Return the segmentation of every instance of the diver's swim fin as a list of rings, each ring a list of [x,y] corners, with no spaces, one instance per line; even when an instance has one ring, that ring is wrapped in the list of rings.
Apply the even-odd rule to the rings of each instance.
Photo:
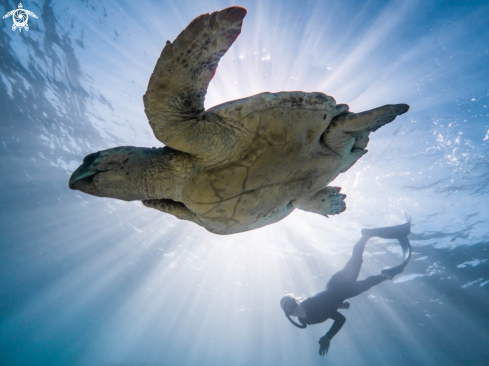
[[[411,219],[404,224],[395,226],[379,228],[369,229],[361,229],[362,236],[375,237],[373,236],[379,237],[385,239],[396,239],[404,237],[407,237],[410,233]]]
[[[371,237],[375,236],[386,239],[397,239],[399,242],[403,251],[403,263],[397,266],[387,269],[382,270],[381,272],[386,278],[391,279],[395,276],[403,272],[410,259],[411,255],[411,246],[409,241],[407,237],[410,233],[411,219],[404,224],[395,226],[371,229],[362,229],[362,235],[365,236]]]
[[[403,259],[404,257],[403,263],[397,266],[387,269],[382,270],[381,272],[386,278],[391,279],[395,276],[403,272],[404,269],[408,263],[410,259],[411,255],[411,246],[409,241],[407,237],[402,237],[404,238],[398,238],[399,243],[400,243],[403,250]]]

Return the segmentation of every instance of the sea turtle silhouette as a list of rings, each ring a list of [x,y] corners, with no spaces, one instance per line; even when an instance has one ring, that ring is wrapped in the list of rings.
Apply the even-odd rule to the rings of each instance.
[[[27,31],[29,30],[28,21],[29,15],[37,19],[38,17],[32,12],[23,8],[23,4],[19,3],[18,8],[9,12],[5,15],[3,17],[4,19],[11,16],[13,17],[13,21],[12,30],[14,31],[18,28],[20,33],[22,28],[23,28]]]

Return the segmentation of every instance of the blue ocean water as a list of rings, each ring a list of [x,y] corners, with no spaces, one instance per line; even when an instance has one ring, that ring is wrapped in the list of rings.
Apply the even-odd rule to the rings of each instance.
[[[172,1],[40,0],[21,3],[39,18],[29,17],[29,30],[12,30],[12,17],[2,19],[0,41],[0,365],[117,365],[121,366],[192,365],[487,365],[489,337],[489,205],[489,3],[485,1],[288,1]],[[241,35],[221,61],[206,98],[206,107],[266,91],[304,90],[324,92],[358,112],[386,104],[407,103],[412,109],[370,136],[369,153],[331,184],[341,186],[347,195],[347,212],[328,218],[297,210],[284,220],[264,228],[228,236],[213,235],[196,225],[144,207],[141,203],[92,197],[68,188],[68,177],[88,153],[121,145],[160,146],[146,120],[142,98],[153,68],[166,40],[173,40],[195,16],[232,5],[248,8]],[[317,340],[331,327],[331,321],[299,330],[288,323],[278,304],[285,293],[308,296],[323,289],[330,276],[345,264],[362,228],[400,224],[408,213],[412,218],[413,258],[403,274],[351,300],[351,309],[342,311],[347,320],[324,358],[319,357]],[[378,273],[382,268],[400,263],[401,251],[394,241],[377,239],[368,243],[361,278]],[[3,0],[0,5],[1,15],[19,7],[17,2]]]

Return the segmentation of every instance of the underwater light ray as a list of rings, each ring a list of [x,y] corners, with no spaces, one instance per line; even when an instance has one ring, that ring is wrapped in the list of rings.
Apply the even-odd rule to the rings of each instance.
[[[205,296],[205,293],[200,294],[199,290],[196,294],[193,288],[190,289],[191,297],[187,298],[185,295],[182,299],[180,292],[183,290],[185,293],[187,291],[179,287],[182,286],[177,284],[173,292],[177,293],[178,291],[179,294],[177,304],[185,304],[185,312],[181,314],[194,314],[192,303],[198,305],[200,309],[205,308],[209,309],[209,307],[205,305],[208,300],[203,302],[201,296]],[[215,268],[223,268],[224,272],[220,269],[219,272],[224,274],[218,277],[226,278],[230,275],[229,271],[231,267],[224,265],[216,265],[222,262],[220,261],[228,262],[228,258],[232,258],[229,253],[234,252],[233,245],[224,245],[226,246],[219,245],[218,251],[214,253],[219,256],[210,262],[213,263]],[[173,287],[172,282],[168,282],[169,279],[167,274],[156,268],[155,273],[156,277],[153,276],[148,277],[148,281],[150,277],[152,277],[157,283],[159,279],[165,278],[164,291],[164,293],[158,291],[158,287],[152,286],[151,287],[154,292],[159,292],[160,293],[159,298],[167,302],[165,299],[172,298],[171,292],[172,292],[171,288]],[[155,326],[155,323],[150,324],[146,324],[146,321],[141,322],[141,319],[134,323],[138,324],[138,328],[142,330],[135,333],[140,334],[144,333],[145,327],[150,328]],[[202,277],[200,281],[201,288],[206,286],[206,281],[210,282],[210,286],[214,282],[212,273],[208,275],[210,276]],[[173,315],[166,318],[165,316],[165,323],[171,322],[170,323],[174,322],[170,319],[181,319],[177,310],[176,312],[169,312]],[[152,314],[153,305],[152,304],[151,308],[147,308],[146,316],[144,314],[144,318],[149,320],[154,318],[156,314]],[[177,321],[178,326],[175,328],[171,326],[164,326],[171,333],[173,328],[175,331],[182,326],[182,323]],[[155,311],[161,313],[162,309],[157,310],[159,301],[153,298],[150,302],[155,305]],[[121,315],[135,308],[134,304],[129,303],[126,310],[121,312]],[[243,298],[246,294],[242,295],[240,291],[235,291],[238,289],[235,289],[233,294],[238,295],[238,298]],[[142,284],[140,288],[143,293],[146,293],[145,289],[147,286],[147,284]],[[219,252],[224,249],[225,247],[227,253],[221,255]],[[139,296],[134,296],[134,301],[139,301]],[[226,296],[226,301],[232,300],[232,297]],[[134,339],[134,333],[131,333],[131,336],[128,338]],[[180,274],[176,274],[173,278],[178,278]],[[206,311],[201,314],[206,318]],[[186,279],[189,281],[190,279],[187,275]],[[116,321],[114,325],[115,327],[118,322]],[[165,334],[161,334],[161,336],[165,337]],[[216,261],[219,257],[221,260]],[[200,310],[196,309],[197,313]],[[188,284],[184,287],[187,288]],[[192,320],[193,323],[196,320]],[[242,254],[242,249],[240,251]]]
[[[355,96],[357,88],[361,87],[361,84],[369,84],[374,80],[377,75],[373,74],[367,74],[360,72],[364,67],[373,68],[378,75],[382,71],[374,66],[381,61],[376,55],[380,52],[386,52],[382,49],[383,44],[389,39],[390,34],[408,17],[409,13],[414,8],[415,3],[409,3],[405,3],[399,8],[393,5],[379,13],[367,30],[355,40],[356,45],[345,53],[342,60],[337,60],[338,65],[328,79],[319,84],[321,89],[328,87],[329,89],[334,90],[334,94],[340,96],[337,98],[347,102],[352,99],[351,95]],[[367,59],[369,66],[365,66]]]
[[[238,39],[221,61],[217,73],[210,85],[206,103],[208,107],[230,100],[244,97],[268,90],[272,91],[295,90],[306,90],[303,85],[299,88],[290,88],[291,74],[295,76],[305,67],[296,68],[292,63],[307,65],[301,59],[310,56],[310,51],[304,56],[300,56],[303,52],[295,52],[296,58],[290,58],[290,50],[299,47],[303,47],[300,40],[304,31],[302,26],[295,28],[287,18],[281,19],[280,7],[272,13],[272,19],[264,20],[262,14],[266,14],[267,5],[262,3],[257,12],[250,12],[245,19],[242,32]],[[311,42],[319,42],[317,35],[310,35]],[[220,90],[221,97],[217,99],[212,94]],[[232,80],[239,80],[237,86],[232,84]],[[291,82],[296,85],[296,80]]]

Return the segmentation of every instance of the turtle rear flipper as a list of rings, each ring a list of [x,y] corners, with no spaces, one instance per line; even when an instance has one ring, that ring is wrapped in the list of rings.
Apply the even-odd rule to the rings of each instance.
[[[397,116],[409,111],[409,106],[405,104],[399,104],[395,105],[387,105],[357,114],[348,112],[335,116],[321,138],[321,142],[326,151],[330,151],[339,158],[343,160],[342,173],[347,171],[358,159],[366,153],[365,148],[369,141],[369,134],[388,123],[393,121]]]
[[[245,8],[234,6],[209,14],[203,14],[194,19],[179,35],[173,43],[167,41],[150,79],[146,93],[143,98],[147,117],[157,139],[174,149],[204,158],[208,162],[208,154],[217,151],[222,155],[233,142],[232,136],[227,136],[226,132],[232,135],[234,128],[228,123],[217,116],[204,114],[204,101],[208,86],[216,71],[219,60],[228,50],[240,33],[243,19],[247,12]]]
[[[340,187],[327,187],[317,192],[311,199],[303,201],[299,201],[296,203],[296,207],[302,210],[320,214],[324,216],[338,214],[346,210],[346,205],[344,201],[347,195],[339,193],[341,189]]]

